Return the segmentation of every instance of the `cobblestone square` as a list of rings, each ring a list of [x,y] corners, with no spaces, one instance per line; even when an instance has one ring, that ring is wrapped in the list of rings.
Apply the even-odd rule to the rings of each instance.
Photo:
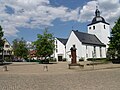
[[[76,67],[72,69],[68,69],[67,63],[60,63],[56,64],[48,64],[48,71],[45,71],[43,70],[44,64],[14,64],[8,65],[8,71],[4,72],[2,70],[2,66],[0,66],[0,90],[120,90],[120,68],[108,69],[100,69],[92,70],[92,66],[90,66],[88,70],[87,68],[83,70],[82,70],[78,67]],[[97,66],[94,67],[98,68],[99,67]],[[104,67],[102,66],[98,66],[100,67]],[[118,66],[120,66],[119,64]]]

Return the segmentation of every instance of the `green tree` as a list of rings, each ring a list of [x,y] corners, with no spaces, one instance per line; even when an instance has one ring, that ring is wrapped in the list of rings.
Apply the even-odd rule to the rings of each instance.
[[[54,46],[54,38],[52,34],[50,32],[49,34],[46,28],[42,35],[40,34],[37,35],[37,39],[38,38],[34,43],[35,47],[36,45],[37,55],[39,57],[44,57],[46,60],[46,57],[50,57],[50,55],[52,55],[55,47]]]
[[[4,62],[2,61],[4,61],[3,58],[3,52],[4,48],[3,50],[4,44],[4,39],[3,41],[4,32],[2,31],[2,27],[0,25],[0,52],[2,52],[2,55],[0,57],[0,61]]]
[[[4,40],[2,38],[4,34],[3,30],[2,32],[2,27],[0,25],[0,51],[2,51],[4,44]]]
[[[113,59],[120,59],[120,16],[117,21],[116,23],[115,21],[115,24],[113,28],[112,29],[111,33],[110,42],[109,46],[108,51],[109,56]]]
[[[24,41],[22,37],[19,41],[19,39],[14,39],[13,42],[13,48],[14,54],[18,59],[18,57],[21,58],[27,58],[28,52],[26,45],[26,41],[25,40]]]

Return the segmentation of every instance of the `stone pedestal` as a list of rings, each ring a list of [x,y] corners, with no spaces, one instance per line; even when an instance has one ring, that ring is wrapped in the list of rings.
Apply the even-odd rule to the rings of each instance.
[[[7,68],[7,66],[3,66],[3,71],[8,71]]]
[[[44,71],[48,71],[48,66],[46,65],[42,67],[44,68],[43,69]]]

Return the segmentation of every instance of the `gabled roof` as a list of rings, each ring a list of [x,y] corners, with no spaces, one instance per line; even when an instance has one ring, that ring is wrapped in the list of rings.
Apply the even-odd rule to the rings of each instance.
[[[12,47],[9,41],[5,38],[3,39],[5,42],[9,42],[7,43]]]
[[[74,31],[73,29],[73,31],[79,40],[80,41],[84,44],[94,45],[101,46],[107,46],[101,42],[95,35],[90,34],[77,31]]]
[[[59,41],[65,45],[66,45],[68,39],[58,38],[57,38]]]

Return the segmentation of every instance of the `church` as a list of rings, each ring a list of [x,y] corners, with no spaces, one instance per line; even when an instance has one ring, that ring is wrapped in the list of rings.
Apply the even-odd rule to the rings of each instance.
[[[87,59],[92,58],[106,58],[106,54],[109,42],[109,38],[107,37],[110,37],[110,24],[106,22],[104,18],[100,15],[100,12],[98,8],[96,8],[95,12],[95,16],[90,24],[87,25],[88,32],[87,33],[83,32],[79,32],[78,30],[72,30],[68,38],[67,39],[59,38],[55,38],[55,48],[54,57],[55,57],[57,61],[63,61],[65,58],[68,62],[71,61],[71,53],[70,48],[73,46],[75,46],[76,50],[76,57],[78,62],[80,59],[84,59],[82,60],[87,61]]]

